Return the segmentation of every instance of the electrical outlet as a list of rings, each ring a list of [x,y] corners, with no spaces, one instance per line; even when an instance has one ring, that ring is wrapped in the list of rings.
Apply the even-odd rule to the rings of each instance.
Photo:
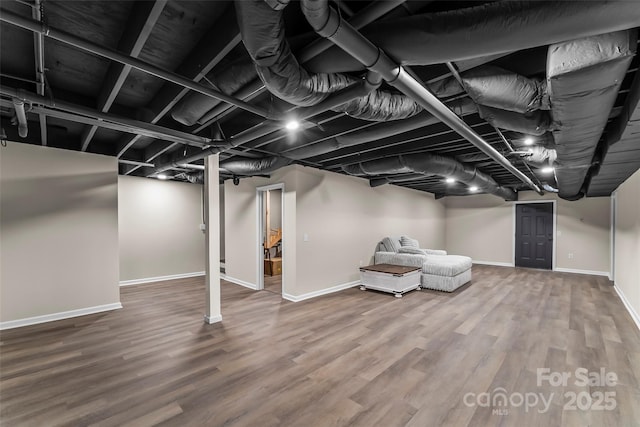
[[[364,262],[363,264],[363,260],[360,260],[359,263],[360,266],[363,266]]]
[[[574,254],[572,253],[568,253],[568,257],[569,259],[573,259],[574,258]]]
[[[303,236],[303,241],[307,242],[309,241],[309,237],[307,233],[304,233]]]

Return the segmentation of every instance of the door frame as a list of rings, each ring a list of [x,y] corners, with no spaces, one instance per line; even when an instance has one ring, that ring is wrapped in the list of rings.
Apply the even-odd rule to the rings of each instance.
[[[262,245],[265,237],[263,233],[264,227],[264,218],[262,214],[264,202],[264,195],[267,191],[274,190],[282,190],[281,201],[281,225],[283,230],[282,241],[282,295],[285,295],[285,278],[286,270],[285,255],[286,240],[284,230],[285,219],[284,198],[285,187],[284,183],[277,183],[264,186],[256,187],[256,231],[257,240],[255,245],[257,253],[257,265],[256,290],[264,290],[264,253]]]
[[[553,211],[552,214],[553,241],[552,250],[552,267],[551,271],[556,271],[557,238],[557,200],[550,200],[517,201],[513,202],[512,215],[512,258],[513,266],[516,267],[516,227],[516,217],[517,213],[516,206],[519,204],[528,204],[551,203]]]

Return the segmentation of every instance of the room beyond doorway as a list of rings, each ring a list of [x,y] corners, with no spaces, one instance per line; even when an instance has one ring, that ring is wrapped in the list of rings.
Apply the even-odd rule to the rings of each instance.
[[[282,278],[283,276],[283,264],[282,259],[283,243],[282,239],[283,235],[283,188],[277,185],[258,189],[259,242],[258,243],[261,255],[259,258],[260,262],[261,272],[259,279],[258,288],[264,290],[281,295],[283,294]]]

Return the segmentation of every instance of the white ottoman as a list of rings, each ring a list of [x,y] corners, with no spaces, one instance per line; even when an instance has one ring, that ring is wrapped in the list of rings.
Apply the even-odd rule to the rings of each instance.
[[[471,280],[471,272],[472,260],[470,257],[453,255],[429,255],[422,266],[421,282],[421,286],[425,288],[449,292],[453,291]]]

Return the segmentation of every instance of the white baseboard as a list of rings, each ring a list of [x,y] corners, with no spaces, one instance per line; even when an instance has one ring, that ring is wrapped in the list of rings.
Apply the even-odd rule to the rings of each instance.
[[[0,330],[4,330],[38,324],[60,320],[97,313],[114,310],[122,308],[122,304],[119,302],[115,303],[67,311],[32,317],[9,321],[0,322]]]
[[[344,290],[353,287],[360,285],[360,280],[350,282],[334,286],[329,288],[316,291],[300,295],[294,295],[283,293],[283,298],[293,302],[297,302],[316,297]]]
[[[136,279],[121,281],[119,283],[120,286],[127,286],[154,282],[170,280],[188,278],[192,277],[205,276],[204,270],[199,272],[194,272],[163,276],[146,278]]]
[[[610,277],[610,272],[596,271],[589,270],[573,269],[556,267],[555,271],[558,272],[572,273],[579,274],[592,275]]]
[[[487,265],[494,266],[508,267],[512,267],[516,266],[512,263],[504,262],[483,261],[473,259],[475,260],[472,260],[473,264]]]
[[[638,328],[639,330],[640,328],[640,317],[628,300],[620,288],[616,285],[614,285],[614,289],[635,323]]]
[[[222,321],[222,315],[210,316],[205,315],[204,318],[205,323],[210,324],[212,324],[217,323]]]
[[[229,276],[225,274],[221,274],[220,276],[223,280],[246,287],[253,290],[257,290],[258,289],[257,285],[246,281]]]

